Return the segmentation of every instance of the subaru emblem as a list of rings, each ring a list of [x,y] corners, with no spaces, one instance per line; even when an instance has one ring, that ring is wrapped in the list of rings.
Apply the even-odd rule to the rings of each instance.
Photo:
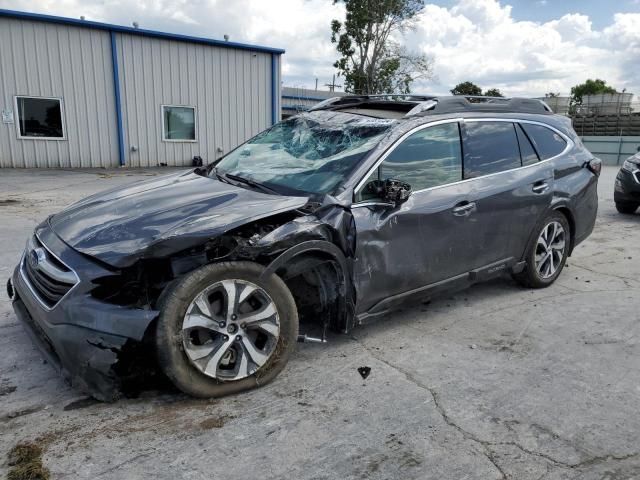
[[[36,248],[30,252],[29,257],[29,262],[33,268],[38,267],[38,265],[46,260],[46,255],[43,249],[41,248]]]

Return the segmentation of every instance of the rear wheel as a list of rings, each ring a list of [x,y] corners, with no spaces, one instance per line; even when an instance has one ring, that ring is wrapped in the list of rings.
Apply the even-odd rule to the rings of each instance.
[[[615,202],[617,211],[620,213],[625,214],[633,214],[637,209],[639,205],[638,203],[631,203]]]
[[[164,294],[160,304],[160,314],[156,338],[158,361],[165,374],[184,392],[199,397],[216,397],[252,388],[272,380],[285,366],[297,340],[298,320],[295,302],[283,281],[276,274],[264,279],[260,277],[264,269],[261,265],[249,262],[232,262],[207,265],[187,275]]]
[[[521,273],[514,275],[515,279],[524,286],[531,288],[543,288],[552,284],[560,274],[566,261],[570,244],[570,228],[566,217],[558,212],[553,212],[537,228],[538,234],[535,241],[529,246],[525,256],[526,264],[525,268]]]

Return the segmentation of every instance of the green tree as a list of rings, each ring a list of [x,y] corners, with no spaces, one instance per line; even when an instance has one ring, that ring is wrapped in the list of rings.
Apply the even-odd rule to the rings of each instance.
[[[560,93],[558,92],[559,93],[551,92],[547,92],[549,93],[545,93],[545,98],[553,98],[560,97]]]
[[[424,0],[334,0],[334,4],[343,3],[346,9],[345,21],[331,20],[331,41],[336,44],[336,49],[341,56],[334,64],[344,79],[346,92],[360,94],[399,93],[409,93],[412,82],[419,78],[427,79],[433,77],[433,60],[425,55],[410,52],[392,39],[413,26],[416,15],[424,8]]]
[[[483,95],[485,96],[496,97],[504,97],[504,96],[500,91],[500,90],[496,88],[493,88],[486,90]]]
[[[478,86],[471,82],[465,81],[457,85],[450,91],[452,95],[461,95],[474,96],[478,96],[482,95],[482,89]]]
[[[570,103],[573,105],[578,105],[582,104],[583,96],[605,93],[617,93],[616,89],[606,84],[606,81],[598,79],[593,80],[588,78],[584,83],[575,86],[571,88],[571,99]]]

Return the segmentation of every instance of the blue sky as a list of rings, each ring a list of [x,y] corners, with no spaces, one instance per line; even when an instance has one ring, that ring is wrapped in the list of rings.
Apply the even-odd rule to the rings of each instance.
[[[425,54],[433,60],[432,77],[414,82],[413,92],[443,94],[461,81],[473,81],[484,89],[498,88],[507,95],[543,96],[548,91],[568,95],[572,86],[591,78],[602,78],[618,89],[640,93],[640,0],[597,1],[591,0],[427,0],[425,8],[417,19],[416,28],[394,39],[411,51]],[[320,85],[329,82],[335,71],[332,65],[338,56],[330,39],[329,24],[333,18],[344,18],[344,8],[328,0],[0,0],[0,8],[5,8],[74,17],[84,15],[86,19],[128,25],[137,20],[141,27],[221,39],[226,33],[235,41],[280,47],[287,50],[283,60],[283,78],[286,86],[313,88],[317,77]]]

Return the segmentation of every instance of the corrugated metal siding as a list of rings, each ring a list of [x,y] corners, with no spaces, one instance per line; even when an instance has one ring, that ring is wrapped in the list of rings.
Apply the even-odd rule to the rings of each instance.
[[[14,124],[0,123],[0,167],[105,167],[116,166],[118,162],[115,108],[109,33],[102,31],[0,17],[0,108],[14,111]],[[17,117],[14,100],[15,95],[62,97],[66,140],[38,140],[17,138]]]
[[[225,153],[271,124],[271,54],[239,50],[117,33],[117,45],[122,101],[126,166],[153,166],[163,163],[170,165],[190,165],[193,157],[199,155],[207,162],[219,157],[218,147]],[[197,142],[162,142],[161,105],[187,105],[196,107]],[[131,146],[135,146],[139,149],[134,153]]]

